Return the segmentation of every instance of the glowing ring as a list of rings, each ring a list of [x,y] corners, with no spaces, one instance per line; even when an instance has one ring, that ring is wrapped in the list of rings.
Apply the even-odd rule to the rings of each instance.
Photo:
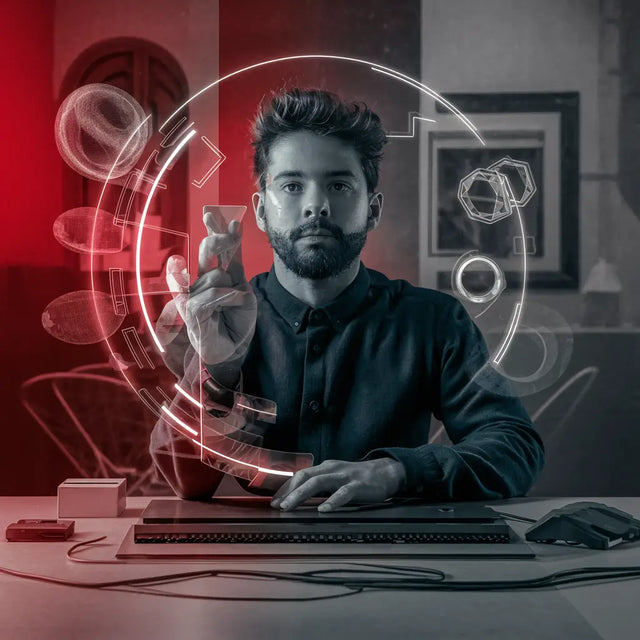
[[[466,298],[472,302],[477,303],[486,303],[491,301],[497,297],[505,287],[504,275],[497,263],[487,256],[475,255],[464,259],[460,265],[456,265],[457,269],[454,276],[455,288]],[[481,262],[487,264],[491,269],[494,275],[494,283],[490,290],[482,294],[471,294],[465,287],[462,282],[462,276],[465,269],[474,262]]]
[[[506,372],[502,367],[502,373],[512,381],[520,383],[527,383],[536,381],[546,374],[549,369],[547,366],[547,371],[544,371],[548,359],[549,351],[546,341],[538,330],[531,328],[531,332],[539,338],[543,348],[542,361],[537,370],[531,374],[524,376],[515,376]],[[550,365],[553,366],[554,362]]]

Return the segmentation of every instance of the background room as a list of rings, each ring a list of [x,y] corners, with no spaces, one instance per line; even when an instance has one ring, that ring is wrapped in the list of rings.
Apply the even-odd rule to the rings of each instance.
[[[452,279],[463,255],[487,254],[507,281],[494,306],[464,301],[493,347],[501,341],[526,283],[522,323],[504,366],[547,444],[547,466],[532,494],[573,496],[639,495],[640,478],[635,461],[640,453],[640,393],[635,382],[640,370],[640,282],[635,258],[640,244],[640,189],[638,182],[640,59],[640,6],[630,0],[457,0],[269,1],[158,0],[154,2],[78,0],[4,0],[3,9],[4,139],[8,148],[1,161],[3,221],[0,280],[3,315],[1,341],[4,440],[1,457],[0,493],[7,495],[52,495],[65,477],[124,474],[141,494],[167,491],[151,472],[146,447],[155,414],[121,377],[103,343],[74,344],[56,339],[42,322],[45,308],[63,295],[91,288],[88,255],[69,250],[54,235],[54,222],[74,208],[95,206],[103,184],[78,175],[64,163],[55,145],[54,126],[59,105],[76,88],[94,82],[113,84],[134,96],[157,127],[178,105],[221,76],[265,60],[310,54],[367,60],[419,80],[458,107],[478,128],[487,142],[483,149],[449,112],[410,84],[395,81],[354,62],[326,58],[288,61],[247,72],[214,88],[189,106],[189,116],[226,159],[206,181],[212,150],[204,144],[190,149],[187,161],[176,168],[149,213],[154,228],[176,230],[149,236],[142,269],[148,278],[160,278],[166,257],[177,250],[192,255],[204,233],[200,213],[204,204],[245,205],[243,255],[248,278],[270,268],[271,250],[252,218],[250,122],[263,95],[284,86],[317,86],[366,103],[379,113],[392,137],[385,150],[380,187],[385,195],[385,213],[380,228],[368,239],[364,264],[393,277],[458,294]],[[462,177],[507,155],[530,163],[537,191],[522,210],[529,234],[518,243],[515,219],[490,225],[470,222],[456,196]],[[167,384],[167,373],[153,353],[144,353],[136,380],[150,389]],[[489,290],[497,273],[477,263],[462,280],[469,289]],[[143,318],[128,319],[122,339],[129,346],[143,331]],[[108,259],[92,265],[108,283]],[[122,251],[120,269],[130,266],[132,251]],[[433,437],[443,441],[443,431],[434,423]],[[192,178],[204,180],[197,189],[189,187]]]

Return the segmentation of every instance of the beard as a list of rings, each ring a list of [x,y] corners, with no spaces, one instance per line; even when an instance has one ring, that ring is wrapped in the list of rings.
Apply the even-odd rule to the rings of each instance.
[[[298,276],[306,279],[319,280],[336,276],[346,270],[360,254],[366,242],[367,231],[366,227],[359,231],[347,234],[334,224],[324,219],[304,225],[288,233],[276,231],[265,220],[265,230],[270,243],[274,251],[288,269]],[[322,230],[332,233],[336,241],[329,244],[313,243],[301,248],[296,242],[304,235],[317,230]]]

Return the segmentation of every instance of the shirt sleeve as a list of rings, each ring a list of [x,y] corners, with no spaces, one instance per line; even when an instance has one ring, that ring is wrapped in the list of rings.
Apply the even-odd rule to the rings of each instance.
[[[162,412],[151,434],[149,451],[155,465],[160,474],[179,497],[187,499],[206,499],[212,496],[224,476],[222,472],[202,463],[199,447],[188,438],[173,428],[165,414]],[[165,363],[178,379],[178,385],[193,397],[199,397],[200,361],[189,341],[186,330],[183,329],[166,348],[163,356]],[[200,419],[197,408],[181,394],[177,393],[168,409],[175,415],[179,415],[188,422],[199,423]]]
[[[433,408],[434,416],[441,420],[453,445],[427,444],[414,448],[393,447],[371,451],[366,458],[389,456],[404,464],[407,478],[405,492],[441,500],[500,499],[524,495],[531,487],[544,465],[544,446],[521,402],[506,379],[493,368],[483,336],[460,303],[453,299],[449,312],[442,314],[438,329],[438,342],[432,354],[439,366],[439,389],[433,395],[436,404]]]

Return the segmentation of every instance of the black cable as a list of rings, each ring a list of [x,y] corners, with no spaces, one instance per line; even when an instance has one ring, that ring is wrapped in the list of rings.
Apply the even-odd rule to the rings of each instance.
[[[395,575],[402,575],[407,574],[412,577],[416,574],[424,574],[426,579],[434,581],[442,581],[446,579],[446,574],[442,571],[434,569],[418,567],[408,567],[393,565],[384,565],[371,563],[357,562],[344,562],[343,564],[359,567],[369,567],[379,569],[383,569],[385,573],[392,570]],[[330,573],[349,572],[354,570],[344,569],[315,569],[304,572],[300,572],[299,575],[313,575],[323,573]],[[362,573],[377,573],[373,571],[362,571]],[[425,576],[432,576],[434,577],[428,578]]]
[[[360,594],[364,589],[353,589],[342,593],[325,596],[299,597],[286,598],[274,597],[251,597],[213,596],[197,594],[184,594],[176,592],[165,591],[151,587],[125,588],[110,588],[105,590],[112,591],[117,591],[127,593],[142,594],[185,599],[217,601],[267,602],[304,602],[333,599]]]
[[[160,591],[146,586],[147,583],[154,584],[160,584],[201,577],[215,577],[216,573],[210,570],[153,576],[143,578],[127,579],[104,582],[79,582],[67,580],[0,567],[0,573],[15,577],[53,584],[78,588],[119,591],[180,598],[228,601],[262,601],[285,602],[294,601],[299,602],[332,599],[357,594],[363,590],[359,588],[343,587],[351,590],[344,593],[321,596],[285,598],[275,597],[248,597],[204,596],[193,594],[184,594]],[[76,548],[104,540],[106,536],[74,544],[67,552],[68,557]],[[128,564],[121,562],[109,562],[123,565]],[[242,577],[241,570],[236,577]],[[280,575],[273,579],[283,579]],[[271,577],[267,575],[262,577]]]
[[[213,600],[264,601],[304,601],[336,598],[361,593],[365,590],[382,589],[429,591],[493,591],[506,590],[513,591],[554,587],[571,584],[640,577],[640,566],[613,567],[590,567],[565,570],[537,578],[517,580],[473,581],[445,581],[445,574],[441,571],[425,568],[350,562],[346,564],[366,569],[321,569],[298,572],[290,572],[226,569],[211,569],[104,582],[89,583],[77,582],[1,568],[0,572],[22,578],[69,586],[95,589],[124,590],[130,592],[173,597]],[[201,577],[236,578],[258,577],[281,581],[335,586],[350,590],[345,593],[304,598],[231,597],[173,593],[154,589],[154,586]],[[75,544],[69,550],[70,554],[75,548],[101,541],[104,537]],[[328,575],[342,573],[349,577]],[[371,574],[379,576],[372,579]]]
[[[79,582],[64,580],[48,576],[27,573],[0,567],[0,572],[17,577],[68,586],[95,589],[108,589],[116,587],[134,587],[145,588],[170,582],[201,577],[237,578],[248,577],[259,577],[310,584],[319,584],[337,586],[359,591],[366,589],[380,589],[466,591],[520,590],[541,588],[581,582],[587,582],[617,578],[640,577],[640,566],[612,568],[608,567],[589,567],[557,572],[538,578],[520,580],[492,581],[447,581],[419,578],[407,578],[402,567],[391,566],[386,568],[392,579],[362,577],[358,578],[329,577],[326,573],[345,573],[364,574],[381,572],[332,569],[321,569],[301,573],[227,569],[218,569],[160,575],[104,582]],[[253,600],[304,600],[340,597],[333,595],[320,598],[249,598]],[[205,596],[206,599],[245,600],[246,598]],[[395,574],[403,577],[393,578]]]
[[[100,564],[121,565],[124,563],[119,560],[96,560],[79,558],[73,555],[74,549],[104,540],[107,536],[106,535],[88,541],[80,542],[75,544],[67,550],[66,558],[72,561],[72,562],[84,564]]]

